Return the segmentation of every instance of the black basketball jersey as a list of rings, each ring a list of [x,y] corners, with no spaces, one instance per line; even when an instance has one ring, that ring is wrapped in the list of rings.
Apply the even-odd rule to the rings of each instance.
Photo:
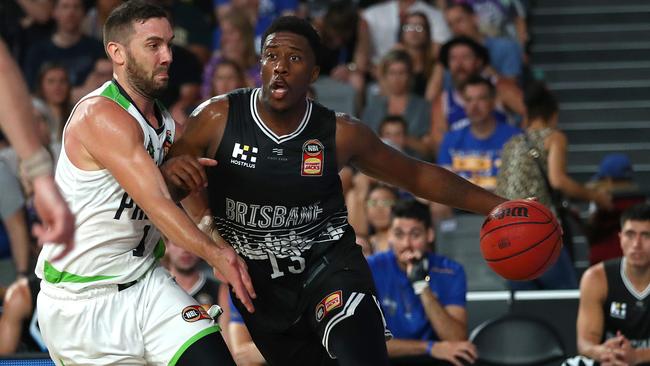
[[[193,297],[199,304],[206,305],[212,305],[217,304],[223,306],[226,304],[218,304],[219,282],[211,278],[206,277],[204,273],[200,272],[198,281],[187,291],[189,295]]]
[[[306,100],[306,112],[297,129],[288,135],[278,136],[265,125],[257,111],[257,99],[260,95],[260,89],[244,89],[230,93],[227,124],[215,157],[219,162],[216,167],[208,169],[209,189],[209,201],[218,231],[246,261],[258,296],[255,313],[261,321],[270,322],[283,327],[295,321],[294,314],[279,315],[279,311],[296,312],[298,305],[300,288],[309,269],[322,253],[345,237],[354,237],[349,225],[337,166],[335,146],[336,120],[335,113],[313,101]],[[262,304],[270,305],[267,310]]]
[[[637,292],[625,274],[623,268],[624,259],[618,258],[609,260],[604,263],[608,287],[608,292],[606,300],[603,306],[603,310],[605,315],[604,334],[603,341],[616,336],[617,331],[621,331],[622,334],[630,340],[634,348],[650,348],[650,285],[642,292]]]

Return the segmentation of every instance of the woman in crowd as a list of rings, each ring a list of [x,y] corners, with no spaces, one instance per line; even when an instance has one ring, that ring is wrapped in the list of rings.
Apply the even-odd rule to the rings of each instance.
[[[60,141],[63,127],[71,111],[71,87],[66,69],[62,65],[47,62],[43,65],[38,76],[35,94],[46,103],[50,111],[53,121],[51,128],[51,135],[52,141]]]

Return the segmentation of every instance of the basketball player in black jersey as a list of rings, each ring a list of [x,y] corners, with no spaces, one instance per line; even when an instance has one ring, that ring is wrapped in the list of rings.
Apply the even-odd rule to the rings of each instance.
[[[623,257],[599,263],[589,268],[582,277],[580,288],[580,303],[577,322],[578,352],[604,365],[650,365],[650,205],[642,204],[633,207],[624,212],[621,217],[621,226],[620,239]]]
[[[439,167],[409,158],[385,144],[365,125],[348,116],[336,113],[307,98],[306,92],[319,73],[320,38],[307,21],[294,17],[282,17],[275,20],[262,38],[261,72],[263,85],[260,89],[240,90],[208,100],[196,109],[188,121],[186,133],[171,149],[171,158],[162,170],[175,198],[185,197],[186,193],[204,186],[206,176],[209,184],[206,201],[195,194],[182,202],[197,220],[208,206],[217,231],[246,261],[257,294],[254,313],[249,313],[238,300],[234,301],[262,354],[271,365],[388,365],[385,339],[391,335],[386,331],[369,269],[349,224],[338,173],[346,164],[352,164],[367,175],[406,189],[418,196],[470,211],[486,214],[504,200]],[[218,165],[203,172],[198,157],[216,158]]]

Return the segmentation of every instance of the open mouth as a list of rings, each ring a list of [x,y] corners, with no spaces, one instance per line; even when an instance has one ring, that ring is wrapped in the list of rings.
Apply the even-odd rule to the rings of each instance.
[[[284,98],[288,93],[289,89],[287,84],[284,80],[280,79],[275,79],[270,85],[270,89],[271,95],[273,98],[280,99]]]

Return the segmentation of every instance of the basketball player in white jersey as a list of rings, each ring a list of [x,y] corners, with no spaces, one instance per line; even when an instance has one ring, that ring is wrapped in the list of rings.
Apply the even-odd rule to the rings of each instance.
[[[114,79],[83,98],[74,108],[64,130],[63,145],[55,179],[76,218],[75,248],[63,259],[53,260],[61,248],[47,243],[39,256],[36,273],[43,280],[37,303],[42,334],[51,356],[57,365],[79,364],[83,365],[116,364],[139,365],[234,365],[217,325],[201,306],[178,286],[157,260],[164,252],[158,229],[173,241],[202,257],[232,286],[238,298],[253,312],[251,297],[255,296],[245,265],[230,247],[211,240],[171,201],[158,167],[175,137],[174,122],[169,113],[155,98],[166,86],[172,56],[170,48],[173,32],[165,10],[140,0],[131,0],[116,8],[107,19],[104,28],[105,49],[113,64]]]

